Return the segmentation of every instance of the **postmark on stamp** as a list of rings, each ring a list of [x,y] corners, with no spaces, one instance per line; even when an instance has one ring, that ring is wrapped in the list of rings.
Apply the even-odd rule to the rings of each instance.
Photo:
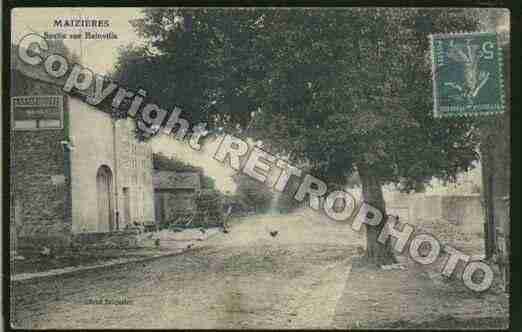
[[[502,53],[495,33],[485,32],[475,33],[437,34],[430,35],[432,58],[432,65],[434,104],[434,117],[481,115],[502,113],[505,109],[505,103]]]

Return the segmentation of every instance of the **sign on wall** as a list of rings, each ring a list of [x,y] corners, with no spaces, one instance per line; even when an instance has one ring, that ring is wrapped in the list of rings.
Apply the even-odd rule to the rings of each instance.
[[[15,130],[34,130],[57,129],[63,129],[63,96],[59,95],[34,95],[32,96],[17,96],[11,98],[12,124],[12,128]]]

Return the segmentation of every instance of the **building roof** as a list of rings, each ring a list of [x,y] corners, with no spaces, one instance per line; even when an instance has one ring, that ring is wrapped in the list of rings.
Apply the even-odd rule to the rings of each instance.
[[[68,59],[69,70],[66,74],[59,78],[54,78],[47,73],[43,63],[36,65],[30,65],[19,59],[17,55],[19,46],[15,45],[11,51],[11,70],[19,73],[33,80],[46,83],[52,86],[55,86],[60,89],[60,94],[65,95],[83,100],[87,97],[94,95],[95,84],[93,83],[86,89],[80,92],[77,90],[73,89],[72,93],[65,94],[62,89],[66,82],[69,75],[69,72],[75,63]],[[111,107],[101,103],[95,107],[106,112],[112,113]],[[48,51],[41,50],[41,55],[44,59],[53,53],[56,49],[50,49]],[[98,74],[93,72],[93,78]]]
[[[200,174],[197,172],[185,172],[163,171],[155,171],[152,178],[154,189],[190,189],[199,190],[201,186],[200,179]]]
[[[46,71],[43,63],[36,65],[30,65],[20,60],[17,55],[18,51],[18,47],[17,45],[13,47],[11,54],[11,69],[18,71],[27,77],[48,83],[62,87],[64,86],[68,75],[65,75],[59,78],[55,78],[50,76]],[[42,51],[42,57],[45,59],[48,55],[52,54],[52,49],[47,51]]]

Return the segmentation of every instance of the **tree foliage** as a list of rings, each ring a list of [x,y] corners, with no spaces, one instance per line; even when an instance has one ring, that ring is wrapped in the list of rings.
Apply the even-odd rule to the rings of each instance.
[[[429,58],[428,33],[474,30],[474,21],[464,15],[464,11],[370,8],[345,11],[322,11],[312,10],[302,13],[279,11],[265,18],[266,25],[272,27],[272,34],[281,36],[270,61],[277,70],[269,71],[270,77],[262,83],[268,104],[264,106],[262,120],[256,123],[265,136],[267,128],[274,129],[280,137],[275,144],[311,161],[314,171],[324,179],[334,179],[342,183],[355,167],[363,165],[384,182],[396,182],[412,189],[417,181],[426,181],[433,176],[448,178],[469,167],[476,156],[475,150],[477,142],[470,119],[433,119],[432,112],[431,68]]]
[[[192,120],[234,128],[237,124],[244,128],[253,122],[250,134],[264,141],[274,149],[291,153],[294,159],[300,158],[310,161],[315,174],[325,179],[344,183],[357,164],[365,164],[384,181],[400,183],[406,188],[413,188],[416,182],[427,180],[433,176],[447,178],[470,167],[475,155],[476,138],[469,119],[434,119],[432,115],[432,96],[428,33],[436,33],[474,30],[476,20],[462,9],[433,9],[353,8],[344,10],[312,9],[286,10],[258,9],[254,10],[153,8],[144,10],[144,18],[132,22],[139,33],[150,43],[139,47],[130,46],[122,50],[115,76],[131,86],[146,88],[163,105],[180,104]]]
[[[161,153],[153,153],[153,169],[160,171],[187,172],[196,172],[200,174],[201,186],[202,189],[210,189],[215,190],[215,180],[212,178],[204,174],[204,170],[200,167],[196,167],[177,158],[169,157]]]
[[[203,121],[230,129],[239,128],[255,139],[260,139],[271,152],[289,156],[294,163],[305,160],[315,175],[328,183],[345,184],[350,174],[356,170],[361,178],[364,200],[385,211],[381,185],[389,182],[398,183],[405,190],[414,189],[434,176],[444,179],[455,177],[458,172],[469,169],[477,158],[476,147],[478,141],[473,119],[465,118],[434,119],[428,34],[477,31],[477,18],[472,10],[461,9],[395,8],[303,9],[154,9],[144,10],[144,18],[135,22],[136,30],[150,42],[146,46],[128,48],[122,52],[116,75],[131,85],[145,87],[168,105],[174,100],[182,105],[193,121]],[[368,236],[368,242],[376,240],[374,234]]]
[[[113,75],[117,80],[131,86],[144,88],[157,103],[166,107],[180,106],[193,124],[202,121],[212,124],[218,123],[233,126],[237,123],[246,124],[249,119],[249,109],[254,108],[254,101],[245,94],[244,88],[252,78],[261,75],[261,69],[254,69],[256,65],[256,50],[251,43],[255,38],[256,34],[254,23],[258,16],[257,11],[226,9],[204,9],[153,8],[144,10],[144,18],[132,22],[139,34],[150,42],[144,46],[130,45],[120,50],[120,58]],[[191,29],[186,29],[183,18],[192,18]]]
[[[245,207],[252,209],[257,213],[261,213],[269,211],[272,203],[273,195],[274,195],[268,188],[268,187],[254,179],[250,178],[249,176],[238,173],[233,177],[237,185],[237,197],[240,204]]]

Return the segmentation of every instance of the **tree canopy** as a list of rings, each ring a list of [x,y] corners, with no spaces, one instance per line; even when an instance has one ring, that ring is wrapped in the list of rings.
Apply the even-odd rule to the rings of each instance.
[[[130,86],[144,87],[163,105],[179,104],[193,123],[203,121],[262,140],[272,153],[288,154],[293,162],[305,160],[314,175],[329,183],[345,184],[349,175],[356,170],[361,178],[364,200],[385,211],[381,185],[388,182],[399,183],[404,190],[412,189],[434,176],[444,179],[453,178],[458,172],[469,169],[477,158],[476,148],[478,141],[473,121],[468,118],[434,118],[428,34],[476,31],[478,20],[472,9],[388,8],[306,9],[207,9],[152,8],[144,10],[144,18],[134,22],[135,29],[149,42],[145,46],[122,49],[115,76]]]
[[[197,167],[178,159],[179,158],[169,157],[161,153],[153,153],[153,169],[160,171],[187,172],[194,172],[199,173],[201,182],[201,189],[216,189],[215,184],[215,180],[211,177],[204,174],[204,170],[200,167]]]
[[[474,30],[477,21],[462,9],[411,9],[375,8],[274,10],[270,9],[153,9],[144,9],[144,18],[133,22],[137,32],[150,41],[146,46],[122,48],[115,76],[130,86],[145,88],[161,105],[180,104],[193,123],[203,121],[232,129],[253,124],[249,134],[264,141],[274,149],[311,162],[315,175],[343,183],[358,163],[367,165],[385,181],[400,182],[407,188],[413,188],[416,182],[436,176],[446,178],[470,167],[475,155],[476,140],[469,119],[434,119],[432,115],[432,96],[428,33]]]

